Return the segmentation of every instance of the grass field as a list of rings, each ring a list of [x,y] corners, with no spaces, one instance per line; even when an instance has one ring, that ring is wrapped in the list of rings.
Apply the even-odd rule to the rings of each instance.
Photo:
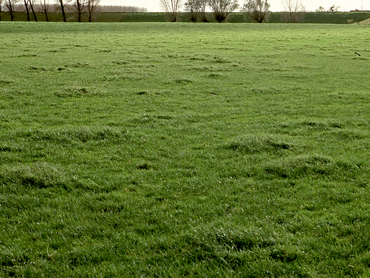
[[[0,30],[0,277],[366,277],[370,277],[370,219],[369,212],[370,140],[370,96],[369,92],[370,28],[356,25],[129,23],[69,24],[57,23],[2,23]]]

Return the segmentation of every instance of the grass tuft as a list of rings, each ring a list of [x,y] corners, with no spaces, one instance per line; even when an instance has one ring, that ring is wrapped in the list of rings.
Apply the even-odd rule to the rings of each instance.
[[[63,171],[60,166],[54,165],[47,163],[35,163],[28,165],[22,165],[4,166],[0,173],[0,179],[2,183],[7,184],[17,184],[28,187],[40,189],[54,187],[58,187],[66,189],[72,187],[71,181],[66,172]]]
[[[228,149],[243,153],[249,154],[253,154],[261,152],[269,151],[273,151],[288,150],[292,148],[294,144],[283,141],[284,140],[279,140],[273,137],[266,137],[268,138],[251,136],[249,137],[243,137],[233,141],[231,143],[227,144],[226,149]]]

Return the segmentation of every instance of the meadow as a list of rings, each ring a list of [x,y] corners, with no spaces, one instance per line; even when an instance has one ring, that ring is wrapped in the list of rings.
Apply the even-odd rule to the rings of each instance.
[[[369,88],[370,28],[357,25],[134,23],[100,23],[84,24],[0,22],[0,277],[336,277],[370,277],[370,218],[369,214],[370,140],[370,93]]]

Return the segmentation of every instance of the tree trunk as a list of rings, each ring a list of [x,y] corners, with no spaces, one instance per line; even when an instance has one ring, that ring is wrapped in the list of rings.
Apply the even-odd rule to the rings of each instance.
[[[29,0],[29,5],[30,3],[31,8],[34,18],[35,22],[37,22],[37,18],[35,13],[33,5],[32,0]]]
[[[82,22],[81,21],[82,10],[80,0],[77,0],[76,3],[77,7],[78,21],[78,22]]]
[[[61,6],[62,15],[63,19],[63,22],[66,22],[66,18],[64,6],[63,0],[59,0],[59,2]]]
[[[66,17],[64,7],[63,5],[62,10],[63,21],[66,22]]]
[[[208,22],[206,15],[206,10],[207,2],[205,2],[201,8],[200,15],[200,20],[203,22]]]
[[[11,21],[14,21],[14,17],[13,6],[11,2],[11,0],[8,0],[7,7],[9,11],[11,19]]]
[[[46,21],[49,22],[48,13],[47,15],[47,10],[46,9],[44,10]]]
[[[28,0],[24,0],[25,7],[26,9],[27,17],[27,21],[30,21],[30,18],[28,6]]]
[[[193,22],[197,22],[198,13],[193,11],[195,10],[194,9],[192,5],[190,8],[190,20]]]
[[[88,22],[92,22],[92,8],[90,3],[91,3],[89,0],[88,9]]]

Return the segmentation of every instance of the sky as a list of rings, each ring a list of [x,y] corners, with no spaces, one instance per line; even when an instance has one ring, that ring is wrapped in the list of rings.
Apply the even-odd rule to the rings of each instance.
[[[346,11],[364,8],[366,10],[370,10],[370,0],[301,0],[302,5],[304,6],[306,11],[314,11],[322,6],[327,10],[333,5],[340,6],[339,11]],[[146,8],[150,12],[158,12],[163,11],[160,4],[159,5],[160,0],[101,0],[100,3],[102,5],[108,5],[131,6],[142,7]],[[283,0],[267,0],[271,7],[270,8],[271,11],[284,11]],[[240,4],[243,5],[246,0],[239,0]]]

